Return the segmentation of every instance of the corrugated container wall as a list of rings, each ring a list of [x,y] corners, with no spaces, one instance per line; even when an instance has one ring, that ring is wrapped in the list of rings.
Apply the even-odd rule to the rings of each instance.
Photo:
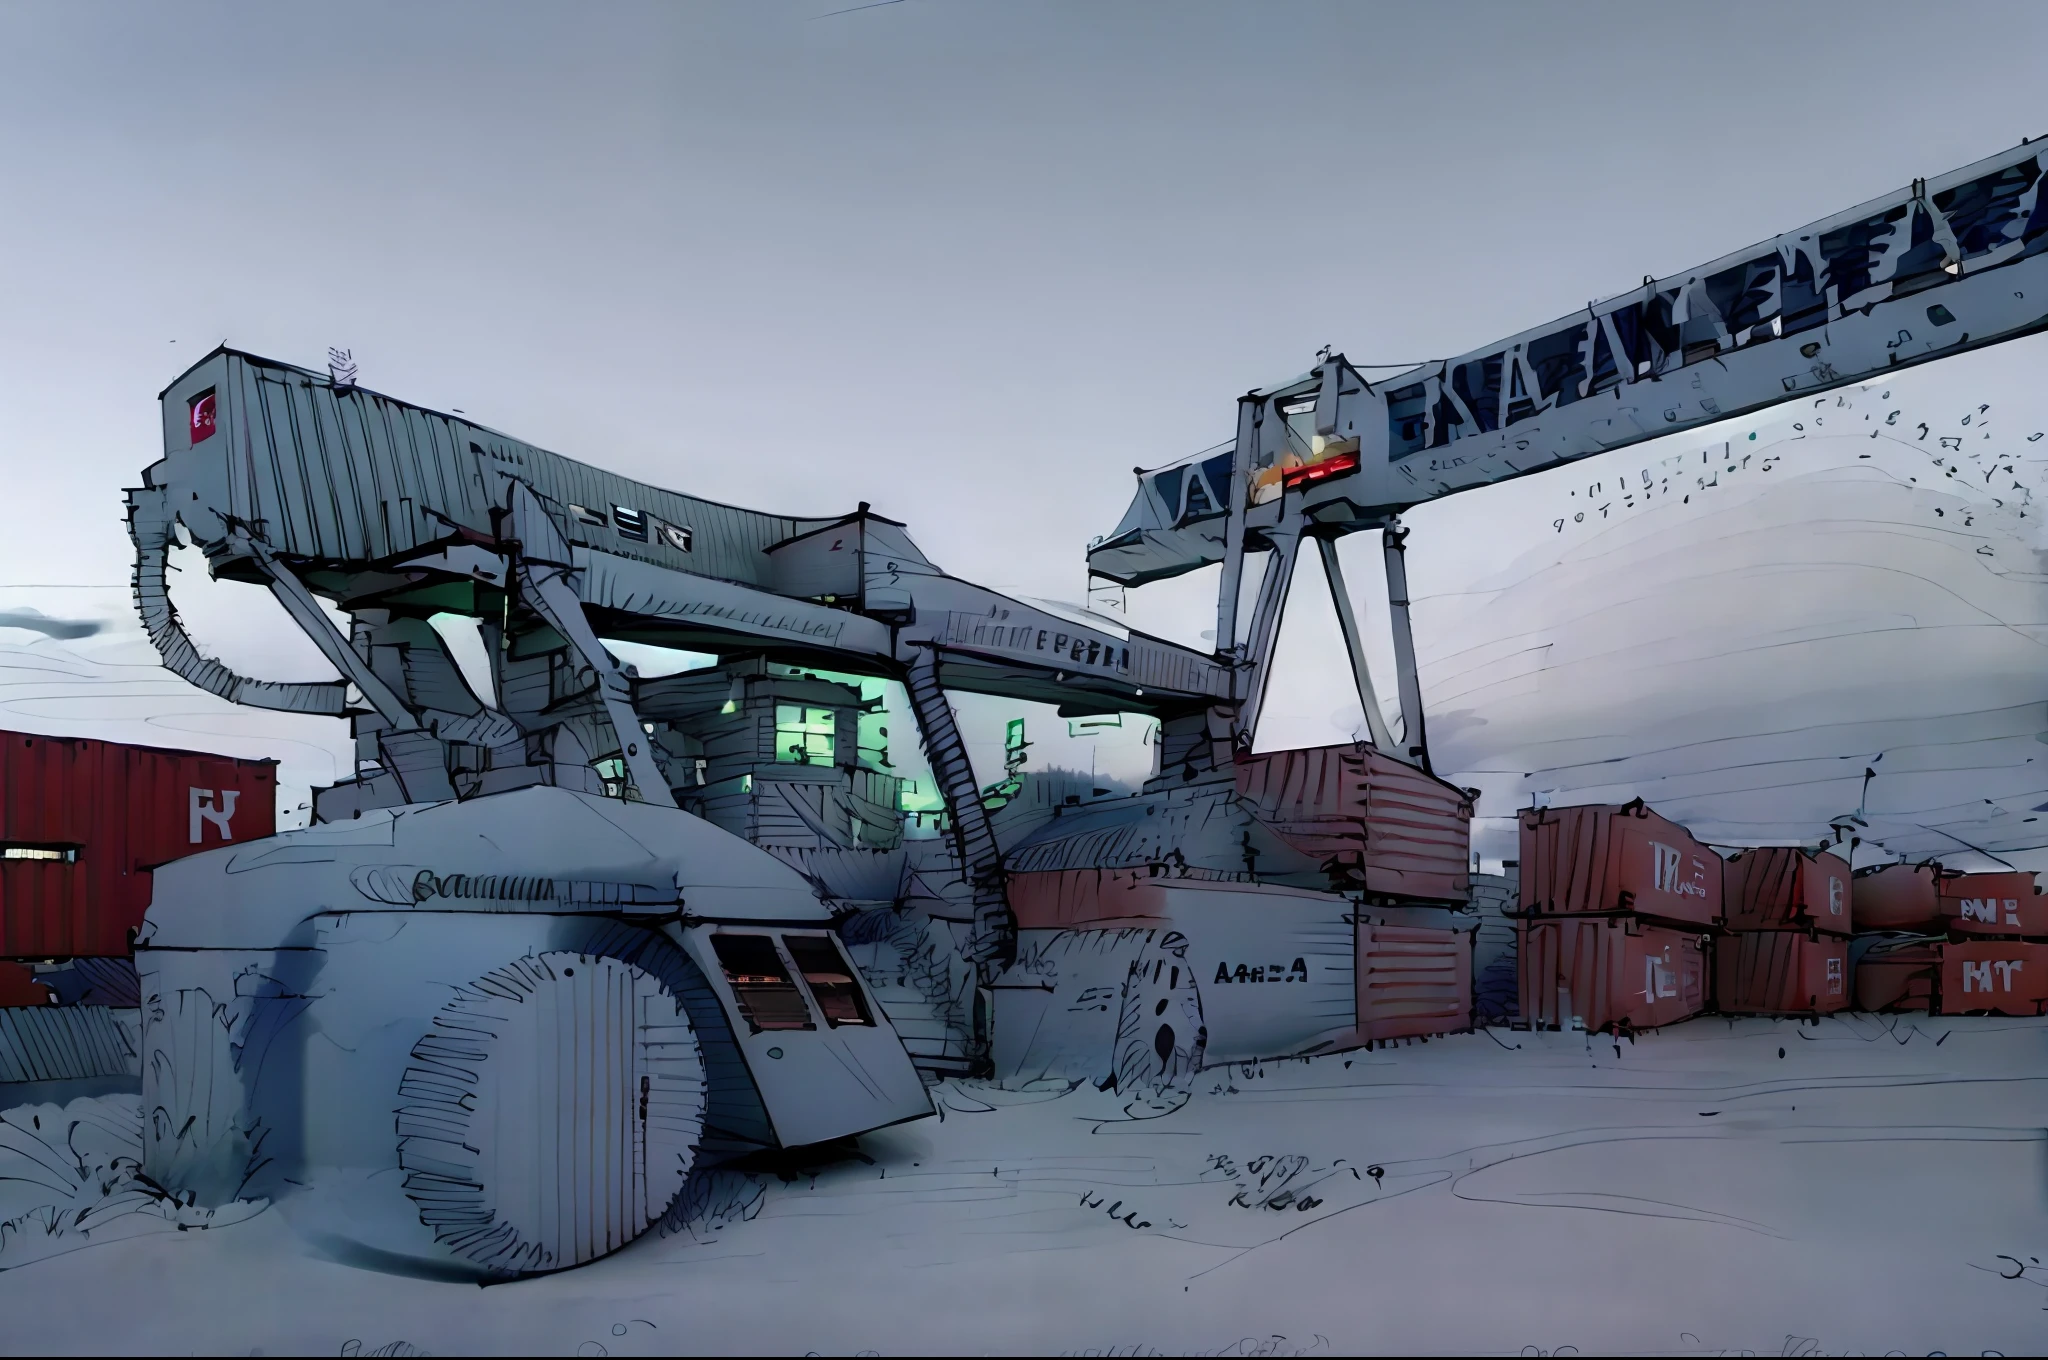
[[[1237,791],[1284,841],[1329,866],[1339,889],[1387,897],[1463,902],[1469,898],[1471,797],[1466,791],[1363,745],[1296,749],[1246,756],[1235,763]]]
[[[259,839],[275,833],[276,763],[95,741],[0,732],[0,958],[30,959],[126,955],[151,899],[151,870],[158,865],[221,844]]]
[[[1941,1015],[1988,1013],[2017,1016],[2037,1016],[2048,1012],[2048,945],[2001,940],[1974,940],[1965,942],[1950,941],[1941,946],[1942,962],[1938,998]]]
[[[1876,944],[1855,963],[1853,983],[1856,1010],[1875,1012],[1931,1011],[1942,965],[1942,947],[1939,941],[1907,939]]]
[[[1360,1037],[1371,1041],[1462,1032],[1472,1028],[1473,931],[1362,923],[1358,925],[1356,1000]]]
[[[1848,862],[1833,853],[1806,851],[1793,847],[1763,847],[1744,851],[1726,861],[1726,926],[1732,931],[1814,930],[1843,936],[1852,933],[1851,871]]]
[[[1706,976],[1701,935],[1609,917],[1604,919],[1525,921],[1518,953],[1521,966],[1520,1019],[1538,1029],[1569,1028],[1575,1023],[1590,1031],[1649,1029],[1679,1022],[1700,1013],[1706,1006]]]
[[[1715,942],[1716,1003],[1723,1013],[1809,1016],[1834,1013],[1850,1006],[1847,938],[1791,931],[1765,931],[1728,934]]]
[[[1856,870],[1851,877],[1852,919],[1856,932],[1929,930],[1941,927],[1942,912],[1937,883],[1939,872],[1933,864],[1894,864]]]
[[[2048,937],[2048,898],[2042,895],[2031,872],[1942,875],[1938,882],[1940,922],[1952,931],[1967,935],[2033,938]]]
[[[1722,859],[1678,825],[1651,811],[1639,800],[1624,806],[1601,805],[1524,810],[1520,816],[1520,879],[1522,912],[1534,916],[1629,912],[1651,919],[1691,926],[1715,926],[1721,919],[1723,903]]]

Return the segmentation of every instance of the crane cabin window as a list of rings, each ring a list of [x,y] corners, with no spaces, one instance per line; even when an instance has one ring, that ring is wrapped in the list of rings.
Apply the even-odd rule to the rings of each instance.
[[[711,937],[712,947],[742,1013],[755,1032],[774,1030],[803,1030],[816,1028],[801,994],[769,935],[718,933]]]
[[[836,722],[833,709],[779,703],[776,707],[775,741],[777,761],[785,763],[832,765],[835,756],[834,738]]]
[[[830,937],[786,934],[783,941],[829,1026],[872,1026],[874,1022],[851,965]]]

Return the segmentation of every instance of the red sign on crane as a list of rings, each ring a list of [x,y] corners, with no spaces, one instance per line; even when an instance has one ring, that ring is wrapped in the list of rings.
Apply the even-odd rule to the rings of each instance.
[[[216,430],[216,397],[214,391],[208,391],[193,399],[190,404],[190,442],[195,445],[213,436]]]

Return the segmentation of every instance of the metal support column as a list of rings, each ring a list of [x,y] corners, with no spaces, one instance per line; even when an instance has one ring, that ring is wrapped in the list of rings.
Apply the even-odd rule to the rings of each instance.
[[[1240,399],[1238,430],[1232,458],[1225,548],[1219,587],[1217,621],[1213,647],[1218,655],[1231,655],[1235,649],[1238,607],[1244,555],[1245,523],[1248,506],[1248,477],[1256,447],[1262,401],[1255,394]]]
[[[1352,603],[1339,561],[1335,539],[1318,536],[1317,542],[1333,604],[1349,657],[1358,696],[1362,706],[1373,745],[1385,754],[1398,754],[1397,748],[1386,725],[1371,677]]]
[[[1411,628],[1404,542],[1410,530],[1391,523],[1382,532],[1389,600],[1390,622],[1403,720],[1402,744],[1407,755],[1418,763],[1425,772],[1431,772],[1424,727],[1424,717]]]
[[[1238,673],[1248,678],[1237,718],[1234,743],[1239,750],[1248,750],[1254,739],[1259,716],[1269,684],[1275,648],[1291,582],[1301,536],[1299,528],[1290,526],[1286,531],[1266,531],[1273,546],[1268,556],[1245,652],[1246,668]]]

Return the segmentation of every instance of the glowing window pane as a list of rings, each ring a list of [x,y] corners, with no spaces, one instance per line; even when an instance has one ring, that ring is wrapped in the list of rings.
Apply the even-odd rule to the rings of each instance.
[[[776,707],[776,760],[786,763],[831,765],[834,761],[836,719],[833,709],[779,703]]]

